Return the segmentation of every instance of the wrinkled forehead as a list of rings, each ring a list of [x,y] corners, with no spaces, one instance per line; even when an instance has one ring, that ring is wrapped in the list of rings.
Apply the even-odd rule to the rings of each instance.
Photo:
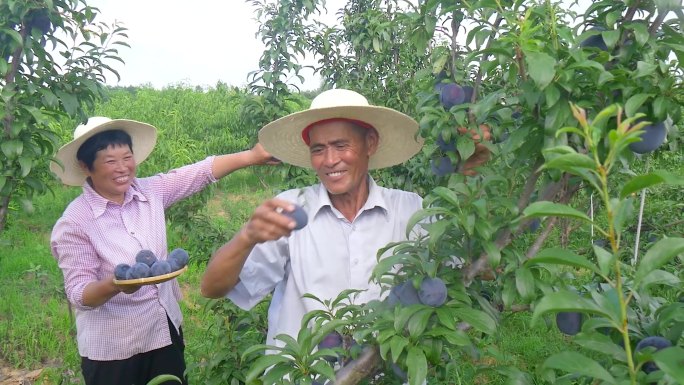
[[[327,119],[315,122],[309,125],[302,130],[302,140],[308,145],[310,145],[311,131],[314,130],[324,130],[331,127],[343,127],[348,129],[362,137],[370,131],[377,132],[373,126],[365,122],[359,120],[344,118],[333,118],[331,119]]]

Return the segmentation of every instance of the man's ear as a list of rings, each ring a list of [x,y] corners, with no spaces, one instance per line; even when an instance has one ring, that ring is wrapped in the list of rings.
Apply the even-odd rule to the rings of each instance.
[[[376,130],[372,129],[367,132],[366,136],[366,140],[369,152],[368,156],[372,156],[377,150],[379,142],[379,136]]]

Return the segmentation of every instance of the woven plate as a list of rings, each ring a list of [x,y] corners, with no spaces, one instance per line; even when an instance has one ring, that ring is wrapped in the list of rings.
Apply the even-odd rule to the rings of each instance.
[[[150,277],[134,279],[124,280],[120,280],[114,279],[114,283],[117,285],[127,286],[142,285],[156,284],[164,282],[172,279],[178,276],[187,270],[187,265],[182,268],[173,272],[161,275]]]

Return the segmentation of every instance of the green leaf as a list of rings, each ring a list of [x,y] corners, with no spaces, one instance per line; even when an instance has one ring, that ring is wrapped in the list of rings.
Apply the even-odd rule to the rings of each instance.
[[[593,244],[593,249],[597,259],[598,264],[601,274],[607,276],[612,268],[615,260],[615,255],[611,252],[610,252],[603,248]]]
[[[653,96],[652,94],[645,94],[636,94],[629,98],[625,104],[625,112],[628,117],[633,117],[638,111],[641,107],[649,98]]]
[[[408,368],[409,385],[422,385],[426,378],[427,374],[427,361],[423,350],[418,347],[413,346],[409,349],[406,361]]]
[[[483,332],[487,334],[493,334],[496,330],[496,321],[492,318],[486,313],[482,311],[470,308],[462,307],[458,307],[453,309],[458,318],[467,323],[474,328]]]
[[[6,157],[12,159],[21,155],[23,151],[23,142],[19,140],[4,140],[0,145],[0,150],[4,153]]]
[[[519,293],[523,300],[529,300],[533,298],[535,293],[535,280],[533,274],[528,268],[522,267],[517,269],[515,273],[516,287]]]
[[[410,336],[415,338],[421,335],[425,330],[427,326],[429,318],[433,313],[433,309],[422,309],[418,311],[409,319],[407,327]]]
[[[531,321],[533,327],[542,315],[552,312],[577,312],[597,314],[610,319],[610,314],[603,310],[593,301],[582,297],[576,293],[568,291],[560,291],[547,294],[535,305]]]
[[[392,359],[396,362],[396,361],[409,343],[408,339],[402,336],[396,335],[391,338],[390,343],[390,347],[391,355]]]
[[[654,361],[663,372],[674,378],[676,384],[677,383],[684,384],[684,348],[677,346],[672,346],[674,347],[667,348],[657,352],[653,355]]]
[[[569,373],[589,376],[593,378],[600,379],[611,384],[615,384],[616,382],[612,375],[597,362],[577,352],[567,351],[555,354],[547,359],[543,364],[543,367],[547,368],[560,370]]]
[[[490,241],[484,241],[483,244],[484,251],[486,252],[489,265],[493,268],[497,267],[499,265],[501,258],[501,253],[499,248],[494,242]]]
[[[579,168],[583,168],[593,170],[597,169],[595,161],[586,155],[577,153],[571,153],[569,154],[565,154],[558,156],[546,161],[542,168],[544,169],[553,168],[565,171],[573,172]]]
[[[541,251],[532,258],[525,262],[525,266],[532,266],[540,264],[553,264],[570,266],[578,268],[583,268],[597,273],[600,271],[598,267],[592,263],[586,258],[569,250],[561,248],[549,248]]]
[[[636,74],[635,78],[649,76],[654,73],[657,69],[657,65],[655,64],[649,63],[642,61],[638,61],[637,63],[637,67]],[[630,116],[632,115],[627,115]]]
[[[652,246],[646,253],[639,263],[634,279],[634,285],[637,286],[642,279],[643,279],[652,271],[659,268],[684,251],[684,238],[667,238],[659,241]]]
[[[620,193],[620,197],[623,198],[631,194],[646,188],[663,183],[670,185],[684,185],[684,177],[677,176],[667,171],[662,170],[658,170],[647,174],[635,176],[624,185]]]
[[[626,354],[624,348],[614,343],[610,337],[601,333],[593,332],[586,333],[582,332],[576,335],[575,335],[572,341],[577,344],[587,349],[612,356],[615,359],[622,362],[626,362],[627,360]]]
[[[544,53],[536,52],[525,52],[525,58],[527,65],[527,70],[529,75],[542,91],[553,80],[555,73],[556,60],[552,57]]]
[[[579,219],[587,222],[591,222],[590,218],[585,214],[577,210],[566,205],[547,201],[539,201],[531,204],[523,210],[523,217],[528,218],[550,216],[566,217]]]
[[[246,376],[246,380],[248,383],[256,379],[266,370],[270,367],[279,363],[286,363],[291,362],[290,358],[276,354],[266,354],[259,357],[250,367],[250,369]]]
[[[162,374],[164,375],[159,375],[155,377],[146,384],[149,385],[158,385],[163,383],[167,381],[175,381],[179,383],[182,383],[181,379],[176,376],[168,374]]]

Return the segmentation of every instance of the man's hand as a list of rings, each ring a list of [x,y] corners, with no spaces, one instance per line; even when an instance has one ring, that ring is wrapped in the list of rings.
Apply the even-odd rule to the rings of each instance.
[[[284,200],[274,198],[266,201],[256,208],[250,219],[242,228],[239,235],[252,244],[262,243],[266,241],[279,239],[284,236],[288,236],[295,227],[296,223],[293,219],[281,214],[284,211],[292,211],[296,207],[291,203]]]
[[[254,164],[262,165],[264,164],[269,165],[273,165],[280,164],[281,161],[274,157],[264,149],[260,143],[258,143],[250,150],[255,160]]]

